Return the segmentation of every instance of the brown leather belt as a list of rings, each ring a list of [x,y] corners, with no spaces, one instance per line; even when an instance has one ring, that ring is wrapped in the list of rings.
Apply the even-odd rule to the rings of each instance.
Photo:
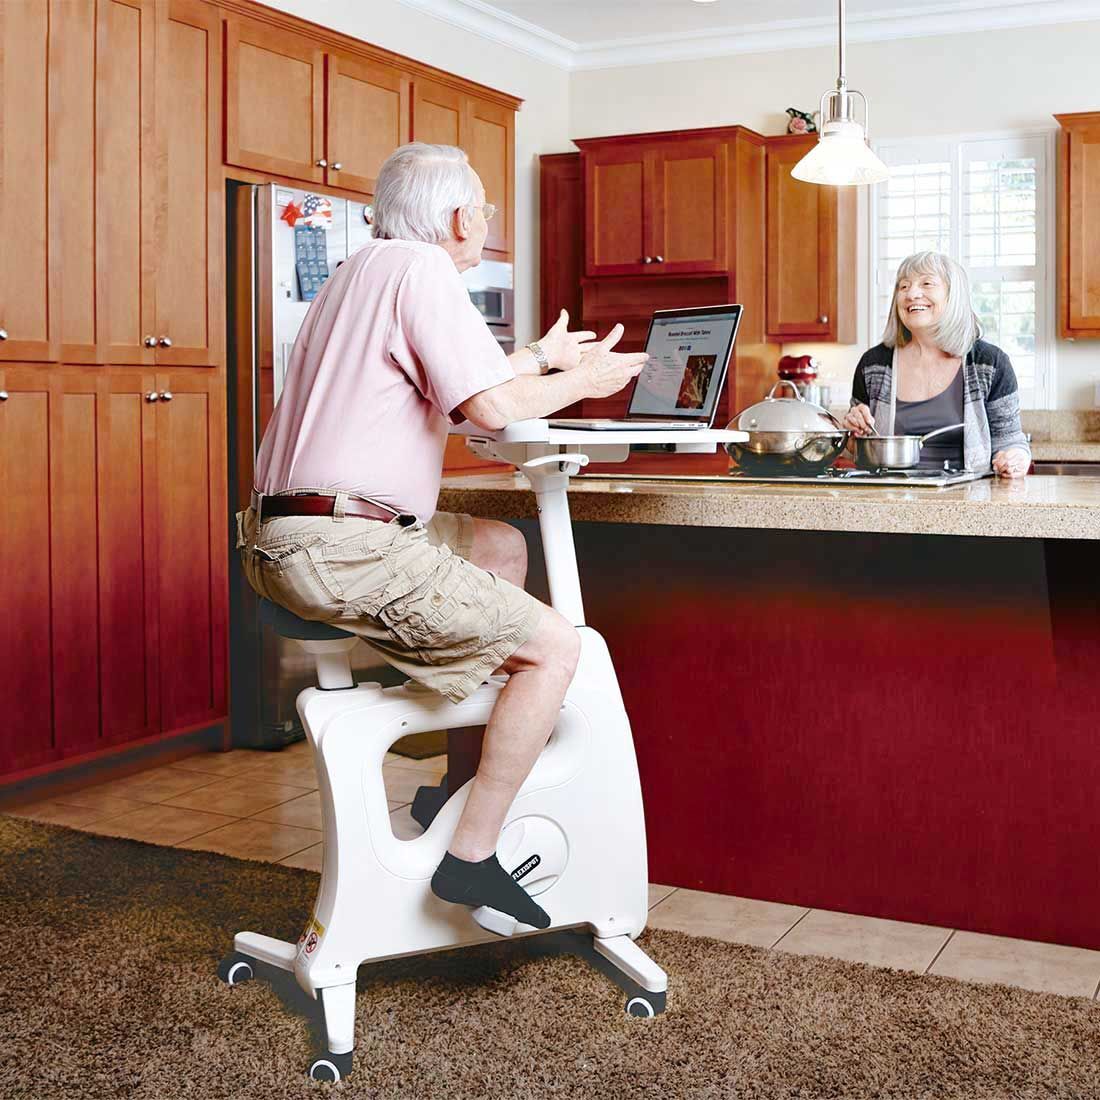
[[[291,495],[263,496],[261,503],[260,522],[278,516],[332,516],[336,497],[324,495],[297,494]],[[370,502],[348,497],[344,509],[346,515],[385,522],[402,521],[403,526],[411,522],[413,517],[404,517]]]

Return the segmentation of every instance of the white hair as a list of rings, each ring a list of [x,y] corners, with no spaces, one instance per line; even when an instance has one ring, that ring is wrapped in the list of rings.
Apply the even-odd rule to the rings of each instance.
[[[380,239],[412,240],[437,244],[454,236],[452,218],[456,210],[475,205],[478,199],[474,175],[465,151],[453,146],[413,142],[400,147],[387,158],[379,171],[373,201],[373,236]]]
[[[969,280],[964,268],[945,254],[933,251],[923,251],[911,255],[902,261],[898,269],[893,296],[884,331],[882,341],[887,347],[904,346],[912,340],[912,334],[901,319],[898,303],[898,286],[903,279],[910,279],[917,275],[937,275],[943,282],[947,292],[945,304],[940,318],[931,329],[930,334],[936,346],[948,354],[961,357],[966,354],[981,335],[979,320],[973,309]]]

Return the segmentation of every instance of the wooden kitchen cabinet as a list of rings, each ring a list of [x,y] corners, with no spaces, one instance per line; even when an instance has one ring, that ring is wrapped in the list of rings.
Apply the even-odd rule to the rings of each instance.
[[[51,287],[50,249],[47,182],[48,166],[48,64],[49,7],[42,2],[22,3],[6,0],[0,4],[0,242],[0,360],[50,360],[55,358],[54,311],[57,293]]]
[[[728,146],[723,138],[686,138],[678,135],[655,135],[645,142],[625,143],[618,139],[593,139],[579,142],[584,169],[586,272],[588,276],[639,274],[661,276],[724,271],[727,267]]]
[[[319,184],[324,183],[324,52],[316,42],[249,20],[231,17],[226,20],[226,79],[225,156],[227,163]]]
[[[95,466],[96,484],[99,630],[91,637],[100,639],[98,658],[100,673],[100,722],[102,746],[111,746],[153,735],[160,731],[158,660],[159,623],[156,524],[159,485],[157,475],[157,427],[156,376],[152,370],[106,367],[100,373],[96,427],[99,437],[99,456]]]
[[[49,172],[50,276],[56,283],[52,312],[59,362],[131,365],[208,365],[221,361],[224,307],[220,152],[220,28],[217,11],[197,0],[50,0],[49,94],[51,98]]]
[[[485,187],[486,201],[497,206],[497,212],[489,224],[485,248],[495,258],[511,258],[514,234],[514,135],[515,113],[510,109],[429,81],[415,80],[414,85],[412,115],[412,140],[431,143],[456,145],[464,149]]]
[[[647,148],[641,145],[612,145],[585,151],[583,143],[581,158],[584,183],[584,211],[585,271],[590,276],[629,274],[642,274],[650,254],[646,209]]]
[[[205,366],[221,363],[224,333],[224,198],[220,168],[221,76],[220,22],[216,10],[198,0],[163,0],[157,5],[156,46],[154,73],[156,160],[153,274],[155,307],[156,363],[160,367]]]
[[[226,576],[223,385],[221,371],[185,369],[160,373],[137,366],[0,367],[0,463],[0,477],[10,490],[0,564],[8,581],[4,612],[14,628],[0,632],[0,658],[5,664],[5,733],[0,733],[0,774],[41,766],[226,716]]]
[[[555,323],[562,308],[569,310],[572,329],[581,327],[582,313],[581,284],[584,268],[584,197],[579,153],[566,153],[540,156],[540,333],[545,332]]]
[[[0,771],[11,772],[49,760],[52,749],[53,713],[51,655],[49,523],[49,481],[50,399],[44,373],[31,368],[0,364],[0,483],[5,486],[4,534],[0,541],[0,573],[4,586],[4,629],[0,631],[0,701],[5,719],[0,724]]]
[[[173,729],[224,716],[226,705],[227,524],[224,383],[220,372],[176,371],[157,375],[156,430],[156,556],[158,604],[158,653],[160,720],[163,729]]]
[[[1100,112],[1055,115],[1061,129],[1059,136],[1059,170],[1057,212],[1058,256],[1058,300],[1059,334],[1064,339],[1100,337],[1100,203],[1096,200],[1100,189]]]
[[[514,193],[514,138],[515,112],[499,105],[468,96],[466,100],[461,145],[466,150],[471,164],[482,180],[486,194],[486,201],[498,207],[494,218],[489,221],[485,249],[500,256],[510,256],[513,247]]]
[[[395,68],[334,53],[328,56],[327,91],[328,113],[326,154],[328,183],[373,195],[380,166],[394,149],[410,140],[411,84],[409,78]]]
[[[830,187],[806,183],[792,178],[790,171],[818,139],[796,135],[769,139],[767,155],[767,336],[777,340],[852,343],[856,337],[856,222],[857,196],[855,187]]]
[[[434,83],[427,80],[419,79],[414,82],[413,101],[412,140],[435,144],[462,145],[462,119],[465,107],[463,94],[455,88]]]

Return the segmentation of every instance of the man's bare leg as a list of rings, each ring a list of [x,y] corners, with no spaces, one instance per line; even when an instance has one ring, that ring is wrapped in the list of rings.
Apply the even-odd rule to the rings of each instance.
[[[527,547],[523,534],[511,525],[498,521],[474,518],[474,532],[469,559],[475,564],[521,588],[525,587],[527,567]],[[450,730],[447,739],[447,791],[453,793],[476,775],[483,748],[484,727],[478,726]]]
[[[575,670],[580,651],[580,639],[575,627],[550,607],[544,609],[532,637],[502,667],[509,675],[486,726],[480,762],[447,854],[432,880],[433,891],[442,898],[462,904],[486,905],[509,913],[524,922],[546,928],[551,919],[501,868],[494,855],[504,820],[522,784],[549,738]],[[526,549],[519,532],[502,524],[487,523],[476,529],[471,561],[514,583],[522,583],[526,569]]]
[[[553,923],[551,917],[502,867],[494,854],[503,822],[519,790],[552,731],[580,656],[580,637],[575,627],[551,608],[544,608],[533,635],[503,666],[510,675],[497,700],[486,728],[482,758],[449,848],[431,880],[431,890],[443,900],[473,907],[487,906],[534,927],[547,928]]]
[[[550,735],[575,672],[580,650],[580,639],[576,629],[554,610],[546,607],[534,635],[502,666],[510,678],[502,689],[486,727],[480,764],[449,849],[455,856],[468,861],[483,860],[494,852],[506,814]]]

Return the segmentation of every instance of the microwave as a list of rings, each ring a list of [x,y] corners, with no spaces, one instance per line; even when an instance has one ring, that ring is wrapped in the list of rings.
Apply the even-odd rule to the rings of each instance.
[[[511,326],[514,320],[513,307],[513,292],[512,288],[494,287],[469,289],[470,297],[475,307],[489,325]]]

